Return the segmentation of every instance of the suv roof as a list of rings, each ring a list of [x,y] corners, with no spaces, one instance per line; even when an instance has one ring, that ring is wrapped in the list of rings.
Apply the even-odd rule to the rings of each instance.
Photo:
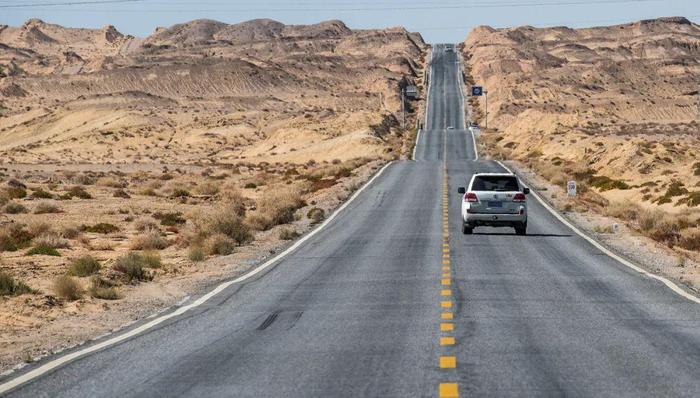
[[[475,176],[515,176],[515,174],[506,172],[496,173],[489,172],[485,172],[483,173],[476,173],[472,175]]]

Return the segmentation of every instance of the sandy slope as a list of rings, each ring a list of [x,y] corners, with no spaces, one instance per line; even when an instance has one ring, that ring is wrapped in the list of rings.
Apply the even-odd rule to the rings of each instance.
[[[110,26],[100,29],[72,29],[32,19],[20,27],[0,26],[0,272],[28,284],[35,292],[0,296],[0,340],[14,342],[0,348],[0,370],[131,322],[217,281],[241,273],[308,228],[346,198],[386,160],[407,155],[411,135],[399,126],[399,84],[421,77],[426,46],[421,37],[400,28],[352,31],[339,20],[294,27],[269,20],[256,20],[234,25],[202,19],[160,29],[147,38],[126,37]],[[191,234],[195,222],[218,210],[233,197],[245,209],[244,222],[254,234],[255,241],[236,245],[233,255],[219,256],[214,234],[202,240]],[[120,300],[98,299],[88,292],[91,277],[75,277],[86,293],[79,300],[62,299],[52,283],[66,273],[73,260],[88,253],[103,265],[98,277],[116,285]],[[164,242],[156,251],[164,266],[152,270],[154,281],[132,283],[113,269],[116,259],[137,248],[136,242],[150,231]],[[263,200],[270,195],[300,196],[301,202],[294,205],[293,215],[266,227],[258,220],[271,212]],[[48,236],[57,241],[60,256],[28,255],[27,250]],[[6,246],[15,224],[24,226],[18,231],[32,232],[32,240],[14,248]],[[107,223],[119,229],[105,233],[89,231],[85,226]],[[182,219],[174,225],[164,225],[157,214],[178,214]],[[203,263],[189,258],[189,249],[201,247],[207,256]],[[10,199],[10,192],[19,185],[26,188],[27,197]],[[69,197],[68,192],[77,185],[90,197]],[[408,127],[413,126],[420,100],[412,105]],[[46,205],[56,207],[48,214],[33,214]],[[238,216],[227,211],[221,218]]]
[[[489,126],[498,132],[498,148],[516,158],[541,162],[541,168],[558,168],[565,173],[547,172],[560,183],[575,176],[574,171],[588,168],[587,172],[623,181],[634,188],[605,190],[601,195],[610,200],[630,199],[648,207],[660,206],[671,213],[698,207],[688,203],[691,194],[700,190],[700,165],[700,125],[697,119],[698,94],[697,77],[700,73],[700,27],[682,18],[663,18],[629,24],[585,29],[523,27],[497,30],[487,27],[476,28],[465,42],[471,78],[489,88]],[[686,192],[660,205],[659,201],[673,180],[683,182]]]

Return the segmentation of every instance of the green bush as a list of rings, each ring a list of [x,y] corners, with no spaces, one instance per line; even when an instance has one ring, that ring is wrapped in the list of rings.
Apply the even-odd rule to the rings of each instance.
[[[0,252],[5,251],[15,251],[21,248],[29,246],[34,236],[22,225],[14,223],[3,226],[0,230]]]
[[[76,197],[82,199],[92,199],[92,195],[85,190],[82,186],[73,186],[75,187],[71,187],[67,192],[67,195],[71,197]]]
[[[171,198],[185,198],[190,196],[190,192],[187,190],[183,188],[177,188],[172,190]]]
[[[292,229],[284,228],[279,231],[279,238],[283,240],[291,240],[296,238],[300,236],[300,234],[294,230]]]
[[[60,256],[60,254],[55,248],[48,246],[40,245],[36,245],[38,246],[33,247],[27,251],[26,255],[30,256],[35,255],[58,256]]]
[[[89,255],[84,255],[74,260],[70,265],[69,270],[69,274],[74,276],[83,277],[91,275],[96,273],[100,271],[101,266],[98,260],[93,257]]]
[[[27,286],[24,282],[15,280],[12,276],[4,272],[0,272],[0,296],[11,296],[23,294],[27,293],[31,293],[34,291]]]
[[[590,185],[604,191],[615,189],[625,190],[630,189],[630,186],[622,180],[615,180],[610,178],[606,176],[592,176],[589,180]]]
[[[119,231],[119,228],[115,225],[107,223],[100,223],[90,226],[83,226],[82,229],[87,232],[106,234],[117,232]]]
[[[46,191],[41,188],[39,188],[34,191],[33,192],[31,196],[34,198],[41,199],[51,199],[55,196],[49,192]]]
[[[23,205],[22,204],[17,202],[12,201],[8,203],[7,203],[4,208],[4,212],[7,214],[16,214],[27,213],[28,209]]]
[[[116,259],[113,269],[124,274],[128,281],[145,281],[152,280],[152,275],[143,268],[159,268],[161,265],[161,261],[159,256],[146,253],[134,252],[130,252]]]
[[[9,187],[5,189],[6,195],[9,199],[21,199],[26,197],[27,196],[27,192],[25,188],[19,187]]]
[[[164,213],[160,212],[157,212],[152,215],[152,217],[160,221],[161,225],[166,226],[173,226],[183,224],[187,223],[184,217],[183,219],[181,212],[168,212]]]
[[[60,213],[61,209],[57,206],[53,204],[45,202],[42,202],[37,205],[34,210],[34,214],[49,214]]]

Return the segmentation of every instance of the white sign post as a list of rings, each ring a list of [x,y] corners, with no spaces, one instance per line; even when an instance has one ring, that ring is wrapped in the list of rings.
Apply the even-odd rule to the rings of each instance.
[[[570,197],[575,197],[576,195],[577,190],[577,186],[576,182],[572,180],[573,181],[568,181],[567,186],[567,190],[569,198]]]

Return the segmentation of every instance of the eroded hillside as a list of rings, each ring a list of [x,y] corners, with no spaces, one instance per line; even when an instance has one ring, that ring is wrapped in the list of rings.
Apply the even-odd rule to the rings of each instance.
[[[401,28],[353,31],[337,20],[295,27],[267,19],[232,25],[205,19],[158,29],[151,37],[139,38],[123,35],[110,26],[100,29],[72,29],[32,19],[19,28],[0,26],[0,325],[0,339],[14,343],[0,347],[0,370],[130,323],[218,281],[244,272],[322,221],[385,162],[410,152],[414,121],[422,100],[411,102],[405,129],[399,125],[399,86],[422,76],[425,45],[420,37]]]
[[[634,209],[625,217],[640,218],[638,210],[671,213],[680,218],[657,231],[659,226],[639,226],[669,245],[680,244],[695,250],[700,234],[696,228],[700,198],[700,125],[698,121],[698,77],[700,73],[700,27],[684,18],[661,18],[622,25],[584,29],[523,27],[503,29],[480,27],[470,33],[463,47],[468,64],[469,81],[485,85],[488,90],[489,131],[483,135],[483,140],[492,150],[510,158],[524,161],[555,184],[563,186],[568,179],[578,180],[587,206],[599,209],[623,208]],[[483,127],[483,101],[470,100]],[[651,213],[659,220],[670,219],[661,213]]]
[[[0,122],[0,155],[7,162],[37,163],[84,162],[214,162],[233,163],[242,159],[253,160],[305,162],[381,155],[394,149],[388,129],[398,126],[395,114],[399,111],[398,84],[403,79],[413,79],[420,71],[417,63],[425,46],[420,36],[398,29],[352,31],[341,22],[331,21],[309,26],[289,26],[270,20],[259,20],[233,25],[207,20],[198,20],[163,29],[144,39],[123,36],[112,27],[94,30],[65,28],[32,19],[21,27],[0,30],[0,66],[3,107]]]

